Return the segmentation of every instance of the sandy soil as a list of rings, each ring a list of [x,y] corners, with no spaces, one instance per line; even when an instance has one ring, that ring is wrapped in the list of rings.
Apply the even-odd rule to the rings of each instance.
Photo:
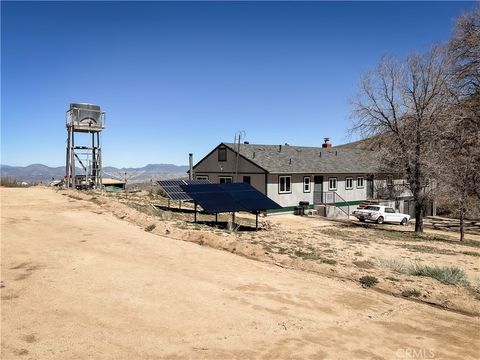
[[[480,355],[479,343],[480,325],[478,317],[460,314],[363,288],[351,281],[309,272],[288,269],[185,241],[172,240],[175,236],[200,243],[211,238],[189,229],[177,229],[172,221],[158,226],[150,233],[144,231],[144,226],[153,220],[146,214],[136,215],[121,206],[106,202],[101,206],[92,201],[75,200],[46,188],[1,189],[2,211],[2,240],[1,337],[2,359],[77,359],[81,358],[110,359],[184,359],[240,359],[253,358],[276,359],[339,359],[404,359],[416,354],[418,358],[451,359],[477,359]],[[227,239],[218,246],[243,253],[238,241],[219,231],[216,239]],[[266,256],[263,245],[249,243],[242,246]],[[125,221],[134,216],[141,227]]]

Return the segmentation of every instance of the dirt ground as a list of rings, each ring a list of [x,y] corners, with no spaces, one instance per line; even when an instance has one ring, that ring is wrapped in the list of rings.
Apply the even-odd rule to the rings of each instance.
[[[167,212],[134,203],[98,195],[58,192],[44,188],[12,189],[1,188],[1,343],[1,359],[245,359],[250,358],[281,359],[479,359],[480,322],[476,312],[479,302],[467,287],[440,284],[431,278],[409,281],[412,277],[381,267],[371,259],[388,255],[417,257],[438,263],[462,261],[467,275],[474,278],[478,263],[476,239],[470,237],[468,245],[457,245],[445,235],[406,241],[395,234],[396,228],[386,226],[383,231],[310,218],[278,217],[262,219],[263,231],[236,233],[188,223]],[[412,284],[428,297],[417,299],[396,296],[397,285],[389,285],[388,276],[397,279],[391,283]],[[381,280],[376,288],[362,288],[356,279],[361,274],[373,274]],[[442,305],[440,293],[455,300]],[[242,221],[253,221],[247,215]]]

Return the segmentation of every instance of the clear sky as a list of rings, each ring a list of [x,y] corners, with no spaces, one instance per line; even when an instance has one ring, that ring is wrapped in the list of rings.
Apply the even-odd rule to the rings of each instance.
[[[107,114],[107,127],[103,133],[104,164],[115,166],[142,166],[149,163],[188,164],[188,152],[193,152],[196,162],[220,142],[232,142],[236,131],[244,130],[250,143],[320,146],[324,137],[330,137],[334,144],[348,142],[347,130],[351,125],[349,99],[355,95],[360,75],[375,65],[381,55],[388,53],[404,57],[410,50],[422,50],[434,42],[443,42],[450,37],[454,19],[460,14],[473,8],[473,2],[138,2],[1,2],[1,163],[12,165],[39,163],[57,167],[64,164],[66,139],[65,112],[71,102],[87,102],[100,105]]]

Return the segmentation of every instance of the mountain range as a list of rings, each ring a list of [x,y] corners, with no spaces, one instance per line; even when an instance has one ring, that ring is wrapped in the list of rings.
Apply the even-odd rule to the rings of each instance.
[[[170,179],[170,178],[185,177],[187,174],[188,166],[179,166],[172,164],[150,164],[139,168],[119,168],[108,166],[103,166],[104,177],[123,179],[127,179],[130,183],[135,182],[143,182],[151,180]],[[1,177],[6,177],[31,183],[36,182],[48,182],[53,178],[58,180],[63,178],[65,174],[65,166],[51,167],[41,164],[32,164],[24,167],[18,166],[0,165],[0,169]],[[82,169],[77,168],[76,173],[80,175],[84,173]]]

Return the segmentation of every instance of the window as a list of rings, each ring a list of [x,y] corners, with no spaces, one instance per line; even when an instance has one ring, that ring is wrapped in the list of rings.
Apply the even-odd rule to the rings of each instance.
[[[337,178],[333,177],[332,177],[328,179],[328,181],[329,187],[328,185],[329,190],[337,190]]]
[[[358,187],[356,188],[364,188],[364,177],[357,177],[356,182],[357,182],[356,186]]]
[[[279,193],[291,193],[291,176],[279,176]]]
[[[209,179],[208,175],[196,175],[196,180],[209,180]]]
[[[363,209],[365,210],[378,211],[380,210],[380,207],[378,206],[367,206]]]
[[[219,183],[232,183],[232,177],[230,176],[219,176]]]
[[[395,213],[395,210],[393,208],[387,207],[385,209],[385,213]]]
[[[304,177],[303,182],[303,192],[305,193],[309,193],[311,190],[311,179],[308,175],[308,177]]]
[[[224,147],[218,149],[218,161],[221,162],[227,161],[227,149]]]
[[[249,176],[243,176],[243,182],[249,184],[251,184],[251,177]]]
[[[353,178],[351,177],[347,177],[345,180],[345,188],[346,190],[350,190],[353,189]]]
[[[387,186],[393,186],[393,175],[387,175]]]

